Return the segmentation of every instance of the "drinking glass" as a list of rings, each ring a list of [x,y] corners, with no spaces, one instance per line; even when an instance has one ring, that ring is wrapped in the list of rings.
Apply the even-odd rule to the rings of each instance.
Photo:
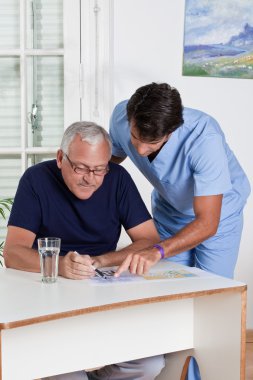
[[[42,282],[47,283],[54,283],[57,281],[58,271],[59,251],[60,253],[61,240],[60,238],[52,237],[47,237],[43,238],[38,238],[38,249],[40,257],[40,265],[42,278]]]

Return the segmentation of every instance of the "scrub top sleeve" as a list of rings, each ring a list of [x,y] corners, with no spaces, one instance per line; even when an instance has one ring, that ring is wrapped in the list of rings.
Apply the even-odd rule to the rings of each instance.
[[[217,134],[211,134],[205,137],[201,140],[195,143],[191,153],[190,162],[191,168],[193,172],[194,182],[194,196],[203,196],[223,194],[232,188],[228,164],[228,161],[223,141],[221,136]]]
[[[109,132],[112,142],[112,155],[116,156],[117,157],[126,158],[127,156],[125,152],[120,143],[119,128],[120,130],[120,122],[117,122],[118,106],[116,106],[114,110],[110,119],[110,125]]]
[[[8,225],[14,226],[26,229],[33,232],[33,233],[37,234],[41,223],[41,209],[40,202],[37,195],[34,190],[29,178],[27,171],[20,180],[11,211],[10,217],[8,223]]]

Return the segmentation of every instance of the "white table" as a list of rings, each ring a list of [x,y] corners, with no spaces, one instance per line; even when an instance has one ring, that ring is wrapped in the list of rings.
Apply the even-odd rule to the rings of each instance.
[[[57,284],[42,284],[39,274],[6,269],[0,269],[0,380],[29,380],[46,376],[88,368],[165,353],[171,353],[166,367],[159,377],[159,380],[179,380],[184,360],[188,354],[194,354],[198,361],[203,380],[245,380],[245,328],[246,288],[245,284],[209,274],[194,268],[185,268],[199,275],[195,277],[169,280],[116,283],[95,286],[90,280],[76,281],[59,278]],[[156,266],[155,270],[182,269],[182,266],[164,261]]]

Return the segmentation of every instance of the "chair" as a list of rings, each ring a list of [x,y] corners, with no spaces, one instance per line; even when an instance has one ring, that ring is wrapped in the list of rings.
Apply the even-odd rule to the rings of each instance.
[[[188,356],[185,361],[180,379],[181,380],[201,380],[201,378],[199,369],[198,364],[196,360],[193,356]]]

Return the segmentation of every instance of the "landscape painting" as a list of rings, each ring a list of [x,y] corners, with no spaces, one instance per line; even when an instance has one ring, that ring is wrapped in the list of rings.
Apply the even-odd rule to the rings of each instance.
[[[183,69],[183,75],[188,76],[204,76],[217,77],[244,78],[253,79],[253,0],[185,0],[185,23],[184,46]]]

